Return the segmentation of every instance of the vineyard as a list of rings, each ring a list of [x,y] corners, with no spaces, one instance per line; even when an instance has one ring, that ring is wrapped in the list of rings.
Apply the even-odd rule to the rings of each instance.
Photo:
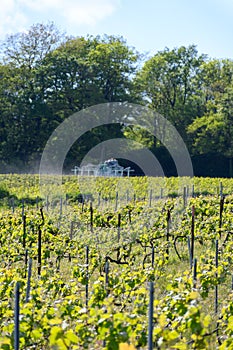
[[[0,349],[36,349],[40,350],[55,349],[107,349],[111,350],[156,349],[166,350],[171,349],[233,349],[233,179],[196,178],[192,179],[170,178],[79,178],[75,176],[63,176],[62,195],[58,193],[55,185],[52,190],[41,189],[38,175],[0,175]]]

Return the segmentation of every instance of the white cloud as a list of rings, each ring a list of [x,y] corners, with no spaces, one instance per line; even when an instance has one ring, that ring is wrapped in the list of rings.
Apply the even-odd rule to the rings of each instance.
[[[0,13],[0,37],[2,37],[13,32],[14,32],[15,28],[22,29],[26,23],[27,22],[26,18],[22,12],[17,9],[17,4],[15,0],[4,0],[1,2]],[[17,23],[18,25],[15,24]]]
[[[118,7],[121,0],[45,0],[1,0],[0,23],[0,38],[3,38],[5,35],[28,29],[31,24],[39,22],[43,22],[53,21],[59,26],[61,22],[65,27],[72,26],[77,28],[83,25],[94,25],[105,18],[111,15]]]
[[[72,6],[66,6],[64,10],[67,20],[73,23],[93,25],[100,21],[106,17],[112,14],[116,8],[118,2],[114,0],[110,1],[110,0],[88,0],[84,1],[71,1]]]

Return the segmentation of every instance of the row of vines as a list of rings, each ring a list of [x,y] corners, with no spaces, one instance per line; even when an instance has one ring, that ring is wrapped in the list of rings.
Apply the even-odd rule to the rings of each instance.
[[[0,189],[0,349],[16,349],[16,340],[20,349],[107,349],[111,350],[132,349],[233,349],[233,181],[225,179],[194,179],[186,185],[178,179],[150,179],[144,178],[124,179],[96,179],[81,183],[74,176],[66,177],[62,184],[64,196],[56,198],[49,193],[46,199],[41,196],[38,177],[31,175],[1,175]],[[17,301],[19,305],[18,325],[16,325],[16,305]],[[150,331],[152,326],[152,338],[150,343]],[[17,340],[16,333],[17,326],[19,331]],[[149,308],[153,304],[153,313]]]

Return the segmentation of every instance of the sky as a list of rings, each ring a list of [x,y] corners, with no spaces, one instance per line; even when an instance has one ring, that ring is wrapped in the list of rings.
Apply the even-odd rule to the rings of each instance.
[[[28,30],[31,25],[38,23],[44,23],[53,22],[60,31],[74,36],[100,35],[105,34],[122,36],[126,39],[128,46],[134,47],[141,53],[151,56],[167,47],[171,49],[181,46],[196,45],[199,53],[207,54],[211,58],[233,58],[233,0],[198,0],[192,1],[180,0],[76,0],[0,0],[0,40],[4,40],[7,35]]]

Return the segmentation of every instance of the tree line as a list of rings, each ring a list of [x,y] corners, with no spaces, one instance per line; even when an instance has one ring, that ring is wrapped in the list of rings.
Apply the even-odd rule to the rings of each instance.
[[[205,172],[208,176],[208,163],[216,159],[228,160],[225,176],[232,176],[233,138],[233,59],[213,59],[204,54],[200,54],[195,45],[183,46],[171,49],[167,48],[150,57],[141,54],[134,48],[128,46],[124,38],[117,36],[103,36],[71,37],[59,32],[53,23],[33,25],[25,32],[7,36],[0,47],[0,172],[32,168],[38,164],[44,147],[53,130],[67,117],[87,107],[106,102],[122,102],[126,101],[146,106],[161,114],[174,125],[186,144],[195,164],[196,173],[202,175],[203,158],[209,161],[204,161]],[[100,127],[83,136],[72,148],[67,157],[65,166],[69,169],[80,162],[87,151],[100,142],[115,137],[129,137],[138,140],[166,161],[169,157],[164,149],[161,141],[144,132],[128,125]],[[223,166],[214,161],[216,169],[212,175],[218,175],[217,168]]]

